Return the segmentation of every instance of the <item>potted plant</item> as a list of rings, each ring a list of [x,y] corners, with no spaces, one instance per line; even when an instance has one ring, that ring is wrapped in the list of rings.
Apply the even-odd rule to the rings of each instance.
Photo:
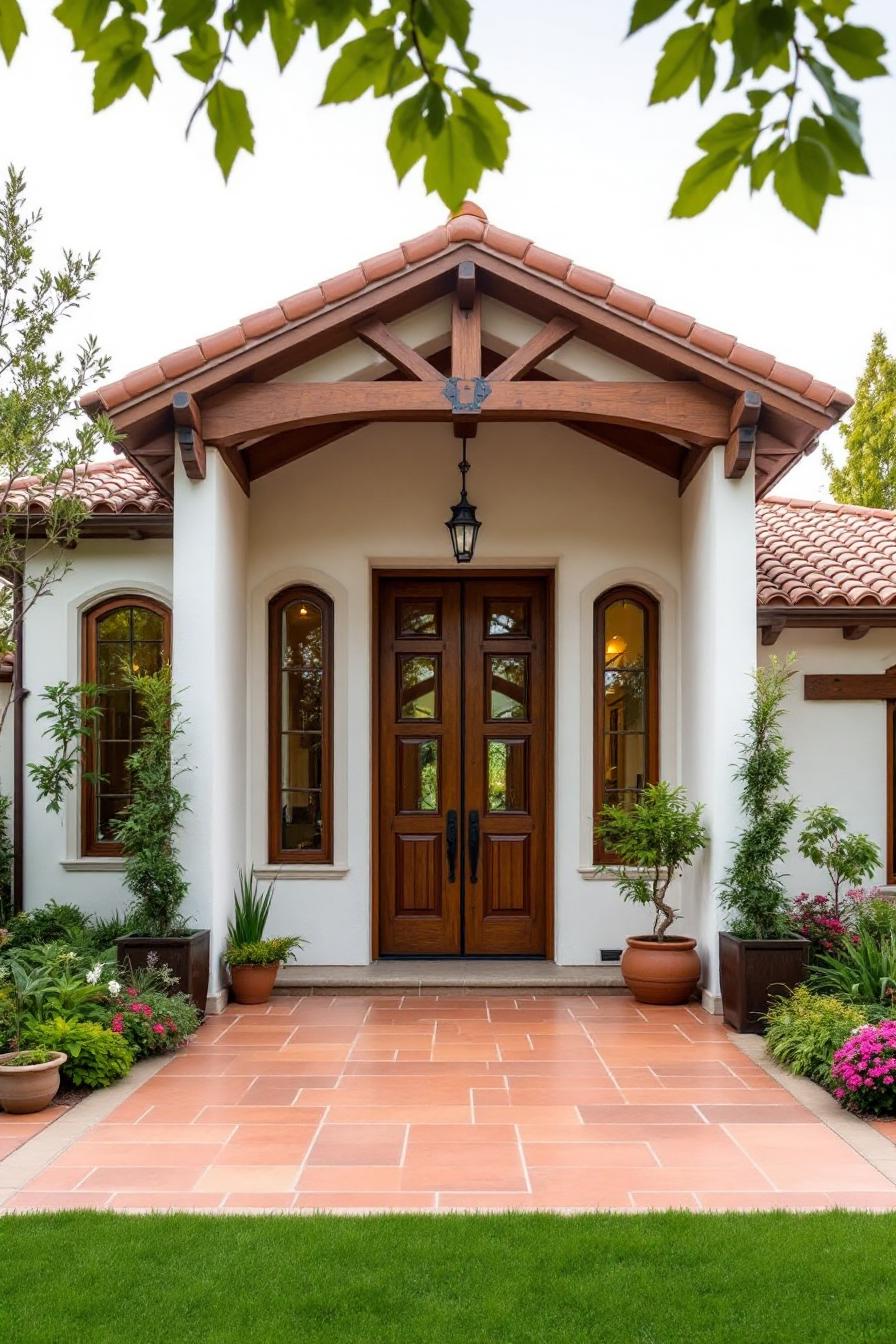
[[[699,981],[701,968],[695,939],[666,933],[678,915],[668,902],[669,887],[710,839],[702,821],[702,805],[689,805],[684,789],[664,782],[646,786],[634,807],[606,806],[597,827],[604,845],[623,864],[616,883],[624,898],[654,908],[653,932],[630,937],[620,965],[626,985],[640,1002],[669,1005],[685,1003],[692,997]]]
[[[788,687],[796,669],[792,654],[782,663],[773,655],[768,666],[755,669],[750,716],[740,742],[739,761],[734,775],[741,783],[741,805],[746,823],[735,845],[733,858],[720,884],[720,904],[733,916],[730,929],[719,934],[721,990],[724,1020],[738,1032],[762,1033],[772,999],[785,990],[792,990],[807,974],[810,942],[794,932],[782,875],[775,870],[787,851],[787,837],[797,817],[798,799],[787,793],[792,752],[785,744],[781,727]]]
[[[60,1069],[68,1057],[65,1053],[44,1048],[37,1048],[12,1052],[0,1055],[0,1103],[5,1111],[14,1114],[26,1114],[44,1110],[52,1101],[60,1088]]]
[[[124,881],[135,901],[128,917],[134,932],[116,939],[119,964],[137,968],[162,964],[168,965],[180,989],[191,997],[200,1013],[205,1013],[209,975],[209,929],[191,930],[180,910],[189,890],[176,848],[177,833],[190,800],[176,782],[185,770],[182,759],[175,756],[176,745],[185,730],[179,703],[173,699],[170,666],[152,674],[128,674],[128,685],[138,699],[144,720],[139,745],[127,761],[132,796],[122,816],[114,822],[114,831],[125,855]]]
[[[235,1001],[241,1004],[266,1003],[270,997],[281,964],[292,956],[296,947],[304,946],[304,940],[295,935],[264,940],[264,933],[273,897],[273,883],[263,891],[259,891],[253,867],[247,872],[239,870],[239,889],[235,896],[234,918],[229,921],[225,960],[230,969],[232,993]]]

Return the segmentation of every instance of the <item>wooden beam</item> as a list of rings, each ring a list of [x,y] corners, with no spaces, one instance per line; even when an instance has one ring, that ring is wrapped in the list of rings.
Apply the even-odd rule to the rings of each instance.
[[[707,444],[700,447],[691,447],[688,451],[683,463],[679,479],[679,497],[683,495],[711,453],[713,445]]]
[[[472,311],[477,293],[476,272],[474,261],[464,260],[458,264],[456,291],[458,303],[462,311]]]
[[[729,434],[725,451],[725,476],[729,479],[739,479],[743,477],[749,466],[756,444],[756,428],[762,408],[762,399],[758,392],[748,390],[742,393],[737,399],[732,409],[729,425]]]
[[[854,623],[856,624],[845,624],[842,629],[843,638],[848,641],[855,641],[864,638],[870,630],[869,624]]]
[[[804,699],[809,700],[853,701],[896,699],[896,674],[807,674],[804,678]]]
[[[811,604],[800,606],[783,606],[776,604],[766,604],[757,607],[757,622],[760,627],[781,619],[788,628],[816,628],[835,629],[857,624],[866,625],[873,628],[896,628],[896,606],[863,605],[859,607],[839,606],[827,606]]]
[[[503,361],[489,376],[492,381],[506,380],[510,381],[524,377],[530,370],[571,339],[577,329],[576,324],[567,318],[556,317],[546,324],[532,337]]]
[[[452,359],[451,370],[452,376],[467,379],[482,376],[480,302],[476,288],[475,269],[472,263],[464,263],[458,269],[458,282],[452,307]]]
[[[728,421],[728,398],[697,383],[543,381],[490,383],[481,404],[480,419],[498,421],[590,421],[624,425],[681,438],[702,447],[722,441]],[[453,417],[445,383],[381,381],[372,382],[237,384],[210,398],[201,408],[206,443],[229,446],[307,425],[351,421],[447,421]]]
[[[246,463],[239,447],[222,445],[218,450],[221,458],[233,476],[240,488],[247,497],[250,495],[250,480]]]
[[[349,422],[335,425],[321,425],[299,430],[293,430],[270,436],[247,446],[243,451],[250,481],[270,473],[289,463],[313,452],[325,445],[364,428],[366,422]]]
[[[197,481],[205,479],[206,473],[206,452],[202,437],[201,414],[198,404],[193,396],[185,391],[176,391],[172,398],[172,411],[175,428],[175,435],[186,475],[190,480]]]
[[[785,626],[785,621],[783,617],[775,620],[770,620],[767,624],[760,626],[761,636],[761,644],[765,647],[773,646],[777,641]]]
[[[563,423],[566,428],[606,445],[628,457],[678,480],[681,470],[681,461],[686,451],[681,445],[652,432],[617,425],[569,421]]]
[[[389,329],[381,320],[374,318],[355,326],[355,331],[359,338],[391,362],[395,368],[412,378],[424,381],[443,381],[443,375],[422,356],[393,333]]]

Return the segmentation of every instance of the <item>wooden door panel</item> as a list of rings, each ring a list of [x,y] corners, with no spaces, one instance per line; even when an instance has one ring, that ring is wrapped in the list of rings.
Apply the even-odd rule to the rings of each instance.
[[[530,872],[531,867],[530,836],[523,835],[486,834],[483,838],[482,878],[483,888],[481,902],[484,921],[509,915],[531,917],[531,903]]]

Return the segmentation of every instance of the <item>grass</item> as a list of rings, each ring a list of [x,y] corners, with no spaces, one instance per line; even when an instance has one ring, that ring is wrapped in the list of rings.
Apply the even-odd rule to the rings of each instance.
[[[265,1344],[279,1340],[315,1344],[620,1344],[770,1344],[891,1341],[896,1329],[896,1282],[892,1273],[894,1216],[855,1213],[694,1215],[686,1213],[560,1217],[547,1215],[316,1217],[164,1215],[131,1216],[78,1212],[0,1217],[0,1339],[39,1344],[54,1339],[89,1340],[91,1344]]]

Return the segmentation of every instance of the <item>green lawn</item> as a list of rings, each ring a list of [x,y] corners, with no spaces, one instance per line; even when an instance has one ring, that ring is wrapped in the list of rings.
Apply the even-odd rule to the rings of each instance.
[[[830,1214],[693,1215],[685,1213],[559,1217],[548,1215],[321,1217],[162,1215],[132,1216],[83,1213],[0,1217],[0,1339],[24,1344],[79,1340],[87,1344],[294,1344],[529,1344],[584,1343],[619,1344],[768,1344],[891,1341],[896,1333],[896,1223],[892,1215]]]

